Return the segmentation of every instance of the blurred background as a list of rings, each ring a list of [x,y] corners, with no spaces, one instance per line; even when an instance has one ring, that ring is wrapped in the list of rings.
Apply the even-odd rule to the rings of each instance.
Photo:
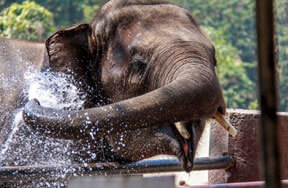
[[[255,0],[247,0],[243,1],[235,0],[169,0],[189,10],[195,16],[205,32],[215,45],[218,63],[217,69],[217,73],[222,86],[226,102],[228,108],[258,109],[257,90],[257,70],[255,12]],[[42,42],[50,35],[57,30],[68,27],[81,22],[91,22],[97,11],[106,0],[38,0],[34,1],[14,0],[0,0],[0,36],[24,39]],[[288,0],[276,0],[275,12],[276,36],[277,65],[279,85],[279,111],[288,111],[288,7]]]

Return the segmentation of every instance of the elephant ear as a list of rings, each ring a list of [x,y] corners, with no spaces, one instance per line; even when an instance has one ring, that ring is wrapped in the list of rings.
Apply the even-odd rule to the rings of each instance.
[[[66,29],[58,31],[48,38],[45,43],[47,51],[48,57],[48,61],[46,66],[53,71],[62,72],[70,74],[72,73],[77,80],[84,76],[88,73],[89,65],[94,62],[93,51],[93,47],[96,46],[93,42],[92,37],[92,30],[89,24],[80,24],[73,27]]]
[[[96,59],[94,53],[97,48],[92,36],[92,30],[89,24],[80,24],[73,27],[66,29],[58,31],[48,38],[45,43],[47,51],[48,59],[43,65],[43,70],[47,69],[47,68],[53,72],[61,72],[72,75],[74,79],[76,86],[82,91],[86,93],[86,97],[84,105],[85,109],[86,108],[94,106],[93,102],[97,102],[96,96],[101,96],[99,95],[95,95],[96,90],[95,90],[98,77],[97,74],[98,67]],[[92,78],[92,72],[94,73]]]

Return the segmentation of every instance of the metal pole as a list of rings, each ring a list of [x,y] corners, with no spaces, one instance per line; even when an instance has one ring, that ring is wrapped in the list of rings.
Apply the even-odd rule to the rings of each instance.
[[[125,165],[115,166],[115,163],[101,163],[79,164],[75,164],[68,166],[36,165],[38,166],[26,166],[4,167],[0,167],[0,178],[7,179],[18,176],[46,175],[59,173],[72,174],[72,175],[77,174],[101,175],[124,174],[138,174],[151,173],[168,172],[172,172],[183,171],[182,167],[179,163],[177,159],[168,159],[164,160],[147,160],[139,162],[129,164]],[[234,166],[235,162],[232,157],[226,156],[219,157],[215,157],[211,158],[207,157],[200,158],[196,158],[193,170],[198,170],[221,169],[227,169]]]
[[[277,130],[277,118],[276,114],[277,108],[277,84],[275,74],[275,57],[274,34],[274,23],[273,4],[273,0],[256,0],[256,17],[257,21],[258,53],[258,64],[259,74],[260,92],[261,114],[261,125],[262,144],[265,172],[265,186],[268,188],[276,188],[280,187],[280,172],[278,143]]]

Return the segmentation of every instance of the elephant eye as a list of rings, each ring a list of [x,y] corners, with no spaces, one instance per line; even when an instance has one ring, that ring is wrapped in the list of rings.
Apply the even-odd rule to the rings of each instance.
[[[135,57],[134,55],[133,61],[132,59],[131,65],[135,71],[140,72],[146,69],[147,65],[145,62],[144,58],[140,57],[142,56],[137,55]]]
[[[147,65],[148,64],[146,64],[142,61],[138,60],[133,63],[135,65],[133,66],[140,70],[142,70],[146,69]]]
[[[147,65],[144,60],[140,57],[135,57],[135,59],[134,57],[130,63],[129,62],[128,69],[128,74],[130,77],[133,76],[137,76],[137,77],[142,75],[143,76],[146,70],[147,66]]]

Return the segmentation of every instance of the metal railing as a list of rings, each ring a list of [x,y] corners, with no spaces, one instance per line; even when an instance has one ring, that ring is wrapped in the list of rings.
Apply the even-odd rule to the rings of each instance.
[[[164,159],[160,160],[146,160],[134,163],[123,165],[118,166],[113,163],[100,163],[78,164],[73,164],[68,166],[52,165],[23,166],[16,166],[0,167],[0,176],[3,181],[7,180],[11,180],[12,176],[14,179],[17,175],[22,178],[32,176],[45,176],[51,174],[58,174],[65,173],[65,175],[71,176],[88,174],[91,175],[105,175],[128,174],[142,174],[149,173],[172,172],[176,172],[183,171],[183,167],[182,167],[177,159]],[[223,169],[227,169],[232,167],[236,164],[232,157],[228,156],[222,156],[220,157],[216,157],[208,158],[210,157],[196,158],[193,169],[194,170],[202,170]]]

